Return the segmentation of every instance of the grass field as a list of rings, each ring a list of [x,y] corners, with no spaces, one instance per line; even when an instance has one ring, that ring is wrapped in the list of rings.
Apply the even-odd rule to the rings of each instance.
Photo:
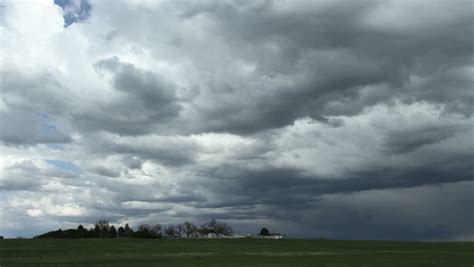
[[[291,267],[302,266],[459,266],[474,267],[474,243],[448,243],[374,241],[299,240],[295,239],[269,240],[244,239],[240,240],[172,240],[138,239],[51,239],[47,240],[0,240],[0,267],[13,266],[200,266],[204,267],[221,266],[287,266]]]

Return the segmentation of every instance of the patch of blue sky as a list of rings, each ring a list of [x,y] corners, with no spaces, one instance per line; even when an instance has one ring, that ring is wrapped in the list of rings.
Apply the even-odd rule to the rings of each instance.
[[[89,17],[91,12],[92,8],[91,4],[86,0],[54,0],[54,3],[62,8],[64,12],[64,27],[67,27],[74,23],[84,21]]]
[[[81,172],[81,171],[80,167],[73,163],[69,161],[61,160],[46,160],[47,163],[54,166],[59,169],[65,171],[72,172],[76,174],[80,174]]]

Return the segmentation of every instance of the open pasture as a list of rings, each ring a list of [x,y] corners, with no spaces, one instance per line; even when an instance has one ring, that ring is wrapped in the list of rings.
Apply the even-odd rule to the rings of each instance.
[[[0,263],[1,267],[14,266],[200,266],[204,267],[221,266],[330,266],[460,266],[472,267],[474,263],[474,243],[470,242],[455,243],[447,242],[422,242],[311,240],[292,239],[274,240],[243,239],[237,240],[184,240],[134,239],[66,239],[26,240],[0,240]]]

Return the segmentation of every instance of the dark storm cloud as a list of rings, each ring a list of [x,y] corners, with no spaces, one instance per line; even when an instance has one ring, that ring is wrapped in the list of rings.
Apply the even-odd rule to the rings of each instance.
[[[323,199],[313,213],[314,218],[306,218],[310,222],[314,223],[320,231],[341,238],[346,238],[350,236],[357,239],[391,239],[395,236],[399,239],[448,239],[456,236],[461,239],[464,234],[468,238],[472,233],[468,225],[472,224],[474,217],[472,213],[466,212],[465,207],[471,205],[474,200],[469,195],[473,188],[472,182],[442,184],[435,186],[416,187],[400,190],[375,190],[346,195],[336,195]],[[454,199],[451,194],[457,194]],[[341,229],[336,232],[332,229]]]
[[[146,108],[153,109],[157,114],[157,119],[164,118],[171,116],[175,116],[179,110],[179,106],[175,103],[177,100],[175,90],[171,84],[168,84],[162,81],[162,78],[150,72],[147,72],[137,69],[131,64],[125,64],[118,73],[115,74],[113,82],[115,90],[128,94],[132,97],[138,98]]]
[[[206,199],[204,196],[200,195],[193,195],[189,193],[185,195],[175,195],[167,197],[149,198],[144,197],[142,198],[128,198],[128,201],[142,201],[148,203],[174,203],[174,204],[178,203],[199,202],[205,201]]]
[[[447,139],[452,136],[458,132],[469,131],[469,126],[444,125],[442,126],[438,126],[424,127],[416,129],[404,130],[396,131],[389,134],[386,141],[386,147],[389,153],[405,153],[414,151],[423,145],[427,145],[436,143]]]
[[[213,170],[203,177],[213,177],[209,180],[204,180],[203,185],[212,188],[211,192],[218,192],[224,196],[225,201],[217,203],[202,203],[203,206],[216,207],[230,207],[254,204],[269,204],[284,210],[301,209],[306,203],[319,199],[322,195],[340,193],[351,193],[370,190],[381,190],[395,188],[408,188],[435,184],[452,183],[472,180],[474,173],[471,167],[474,163],[474,156],[470,155],[459,155],[442,164],[436,163],[429,165],[418,166],[414,168],[388,168],[369,171],[359,172],[349,177],[336,179],[329,177],[319,177],[311,176],[299,170],[293,169],[282,169],[270,168],[257,171],[230,166],[222,166],[217,170]]]
[[[249,217],[292,223],[298,222],[299,231],[288,229],[294,235],[303,237],[314,236],[323,236],[335,238],[376,239],[448,239],[455,236],[467,238],[472,233],[467,225],[473,220],[473,213],[465,211],[466,203],[474,201],[469,194],[473,187],[472,183],[474,158],[471,152],[432,157],[433,155],[414,155],[414,161],[418,157],[432,158],[432,162],[420,162],[418,166],[396,166],[356,172],[346,178],[320,177],[311,175],[296,169],[281,169],[269,167],[258,170],[235,166],[230,164],[221,166],[215,169],[207,169],[208,173],[200,173],[205,177],[213,177],[209,180],[203,180],[201,184],[220,197],[218,202],[209,199],[196,207],[225,210],[229,212],[206,212],[199,216],[233,220],[243,220]],[[451,221],[438,222],[435,205],[450,206]],[[450,193],[443,191],[448,187],[452,192],[462,187],[459,198],[431,200],[431,191],[437,191],[449,198]],[[350,195],[369,196],[377,191],[377,196],[368,201],[353,204]],[[425,214],[423,219],[424,228],[418,225],[410,226],[414,214]],[[397,205],[400,201],[404,203],[401,210],[397,210]],[[423,198],[424,204],[418,204],[419,198]],[[430,201],[439,203],[432,205]],[[391,196],[386,200],[385,195]],[[378,203],[375,207],[373,201]]]
[[[296,223],[298,230],[286,228],[287,232],[294,236],[307,237],[322,237],[350,239],[448,239],[457,236],[462,239],[462,235],[469,239],[471,232],[469,226],[474,218],[471,212],[465,210],[473,201],[470,193],[474,187],[469,177],[462,178],[466,182],[452,183],[454,179],[444,178],[448,183],[439,183],[442,179],[418,181],[419,177],[415,171],[404,179],[379,177],[333,181],[322,181],[298,178],[289,183],[287,178],[279,179],[272,175],[266,179],[259,176],[261,182],[250,179],[241,185],[241,190],[234,189],[221,192],[228,195],[224,199],[231,199],[230,195],[235,194],[239,196],[239,202],[225,201],[207,207],[229,210],[225,213],[207,212],[199,216],[231,220],[254,219],[264,218],[272,222],[281,222]],[[436,218],[449,210],[450,217],[440,220]],[[355,201],[352,196],[359,196],[370,198],[365,201]],[[450,194],[456,191],[459,196],[451,199]],[[423,225],[414,223],[415,216]],[[445,187],[454,188],[447,192],[443,192]],[[426,175],[439,175],[435,172]],[[448,199],[435,198],[443,196]],[[436,192],[434,197],[432,191]]]
[[[471,52],[466,53],[468,63],[464,66],[455,66],[452,68],[447,67],[439,69],[436,73],[433,74],[415,81],[407,88],[405,93],[412,94],[412,99],[423,99],[432,102],[445,104],[447,112],[450,112],[462,114],[466,116],[470,116],[473,114],[474,108],[472,104],[474,100],[474,90],[472,90],[474,82],[474,77],[469,66],[472,66],[472,62],[468,62],[470,57],[472,61],[472,50]]]
[[[291,86],[276,84],[273,90],[266,91],[248,84],[250,90],[243,90],[230,83],[223,82],[220,86],[229,88],[218,93],[219,104],[212,106],[197,107],[203,119],[198,121],[210,130],[248,133],[270,128],[276,128],[292,123],[295,119],[307,116],[320,120],[329,115],[355,115],[367,106],[388,101],[394,97],[418,101],[425,100],[448,105],[451,112],[472,114],[471,106],[474,96],[472,89],[472,76],[466,68],[472,64],[473,40],[465,37],[474,35],[470,1],[459,1],[447,11],[439,15],[440,3],[427,2],[415,4],[366,1],[325,3],[305,2],[264,1],[259,4],[239,3],[217,3],[209,2],[192,5],[182,16],[190,20],[200,15],[209,17],[214,23],[209,27],[217,35],[225,35],[228,47],[240,47],[234,56],[256,66],[255,79],[265,80],[259,84],[265,86],[280,78],[292,80]],[[409,11],[392,21],[378,23],[369,21],[380,13],[398,9],[397,4],[405,8],[423,8],[418,17]],[[412,16],[404,28],[403,16]],[[362,89],[368,86],[375,86],[375,92]]]

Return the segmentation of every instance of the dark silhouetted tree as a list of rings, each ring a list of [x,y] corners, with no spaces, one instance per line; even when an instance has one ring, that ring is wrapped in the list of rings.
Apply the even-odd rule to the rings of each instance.
[[[268,229],[264,227],[264,228],[261,229],[260,234],[262,236],[268,236],[269,234],[269,230]]]
[[[125,237],[125,229],[121,226],[120,226],[117,231],[118,238],[119,237]]]
[[[139,225],[138,229],[135,233],[135,236],[141,238],[148,238],[152,237],[150,233],[150,225],[146,224],[142,224],[140,225]]]
[[[233,230],[231,226],[229,224],[222,222],[217,222],[215,226],[214,225],[214,229],[216,233],[216,234],[220,234],[222,235],[229,236],[233,234]]]
[[[101,230],[98,224],[97,223],[94,227],[93,231],[91,231],[92,233],[91,232],[91,237],[95,238],[99,238],[101,233]]]
[[[130,237],[132,237],[134,233],[133,231],[134,230],[130,228],[128,224],[128,222],[125,226],[124,231],[125,229],[125,236]]]
[[[98,227],[99,231],[99,237],[101,238],[105,238],[109,237],[109,233],[110,227],[109,222],[105,220],[98,220],[100,221],[96,222],[96,227]]]
[[[101,238],[105,238],[109,237],[109,228],[103,227],[105,228],[102,228],[100,232],[100,236]]]
[[[217,221],[216,219],[213,219],[207,223],[204,224],[203,228],[209,230],[214,230],[216,234],[219,234],[228,236],[233,234],[233,230],[231,226],[229,224],[222,222]]]
[[[161,234],[162,230],[162,226],[159,224],[157,224],[155,225],[150,228],[150,232],[151,236],[157,238],[161,238],[162,232]]]
[[[77,230],[76,237],[78,238],[82,238],[87,237],[87,229],[86,229],[81,225],[80,224],[77,228]]]
[[[117,229],[106,220],[97,221],[93,228],[88,230],[81,225],[78,225],[77,229],[71,229],[52,231],[34,237],[39,239],[48,238],[104,238],[127,237],[152,238],[160,238],[164,235],[175,238],[180,237],[197,237],[198,233],[206,235],[210,233],[215,234],[232,235],[233,231],[232,227],[229,224],[212,219],[212,220],[204,224],[202,229],[198,229],[194,223],[186,222],[183,224],[171,225],[162,230],[162,225],[158,224],[151,226],[147,224],[141,224],[135,233],[128,223],[123,227],[121,226]]]
[[[218,223],[216,219],[213,218],[212,220],[207,223],[204,224],[204,228],[210,229],[214,229],[217,224]]]
[[[108,237],[111,238],[116,238],[117,236],[117,232],[116,228],[112,225],[109,230],[109,234]]]

